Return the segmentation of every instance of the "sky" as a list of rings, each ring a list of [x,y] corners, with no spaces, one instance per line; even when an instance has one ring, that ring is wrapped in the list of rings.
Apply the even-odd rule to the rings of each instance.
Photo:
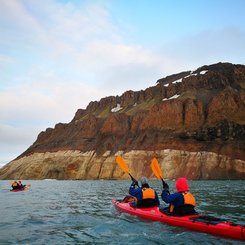
[[[245,0],[239,0],[72,0],[0,0],[0,167],[17,157],[35,142],[39,133],[47,128],[53,128],[58,123],[69,123],[79,108],[85,109],[90,101],[98,101],[103,97],[120,95],[129,90],[138,91],[155,85],[157,80],[171,74],[183,71],[196,69],[201,66],[221,62],[229,62],[235,64],[245,64]]]

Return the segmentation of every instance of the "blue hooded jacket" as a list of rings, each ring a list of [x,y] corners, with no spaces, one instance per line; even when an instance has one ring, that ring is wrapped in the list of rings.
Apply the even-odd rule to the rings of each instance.
[[[135,185],[132,183],[129,189],[129,194],[137,198],[137,200],[141,201],[142,199],[143,201],[143,196],[142,189],[141,187],[135,188]],[[160,204],[158,196],[156,192],[157,191],[153,191],[155,192],[155,199],[154,199],[157,205],[159,205]],[[146,185],[143,185],[143,187],[150,188],[148,184],[144,184]]]

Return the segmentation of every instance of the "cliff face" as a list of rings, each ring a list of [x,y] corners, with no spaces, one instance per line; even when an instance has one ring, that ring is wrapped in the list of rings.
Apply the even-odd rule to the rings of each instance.
[[[97,155],[94,151],[83,153],[79,151],[57,151],[59,152],[34,153],[11,162],[2,172],[3,176],[7,179],[37,179],[49,178],[62,179],[129,179],[128,175],[121,171],[115,163],[115,156],[110,152],[106,152],[102,155]],[[124,153],[123,157],[128,164],[132,175],[139,180],[142,176],[146,176],[153,178],[154,176],[150,167],[151,157],[156,155],[164,174],[164,178],[169,179],[174,179],[180,176],[184,176],[190,179],[242,179],[244,176],[244,161],[236,159],[210,152],[194,152],[166,149],[168,150],[152,151],[138,150]]]
[[[79,109],[70,123],[66,124],[58,123],[54,129],[49,128],[39,134],[35,143],[16,159],[0,170],[0,178],[9,179],[19,178],[28,179],[56,178],[61,179],[116,179],[128,177],[115,164],[115,155],[122,154],[130,166],[130,172],[139,177],[143,174],[152,177],[149,167],[151,158],[155,156],[161,164],[167,178],[176,178],[180,176],[185,176],[192,179],[245,179],[245,83],[245,66],[226,63],[220,63],[202,67],[193,72],[189,71],[178,73],[159,80],[155,86],[137,92],[127,91],[121,96],[103,98],[99,101],[91,102],[86,109]],[[143,169],[148,169],[146,173]]]

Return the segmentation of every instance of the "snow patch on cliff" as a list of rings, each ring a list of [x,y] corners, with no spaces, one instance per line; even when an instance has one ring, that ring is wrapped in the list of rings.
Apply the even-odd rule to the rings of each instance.
[[[193,76],[197,76],[198,74],[199,73],[194,73],[194,71],[193,71],[189,74],[191,75],[188,75],[180,79],[173,81],[172,84],[180,83],[184,80],[183,79]],[[207,73],[208,71],[209,70],[204,70],[200,72],[200,75],[203,75]],[[168,84],[164,84],[164,87],[168,87],[169,86],[169,82]]]
[[[162,101],[164,101],[178,98],[180,95],[177,94],[171,97],[162,99]]]
[[[122,109],[124,109],[119,105],[121,104],[117,104],[117,106],[116,107],[111,109],[111,112],[115,112],[113,113],[120,111]]]

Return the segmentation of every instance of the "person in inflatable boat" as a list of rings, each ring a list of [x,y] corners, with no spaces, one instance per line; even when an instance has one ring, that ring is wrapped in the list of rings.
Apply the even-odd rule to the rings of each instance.
[[[159,206],[159,199],[157,194],[156,191],[149,187],[148,181],[146,177],[142,177],[140,181],[141,183],[141,187],[136,188],[136,184],[138,187],[138,183],[134,178],[132,184],[130,185],[129,192],[130,195],[136,198],[136,201],[130,203],[131,206],[141,208],[145,208],[150,207]]]
[[[171,194],[170,193],[168,184],[164,182],[163,185],[163,190],[161,196],[163,201],[166,203],[170,204],[168,208],[163,211],[168,211],[171,215],[180,216],[196,214],[198,213],[195,210],[196,202],[195,197],[189,192],[188,183],[187,179],[182,177],[177,179],[176,184],[176,188],[178,192]]]

